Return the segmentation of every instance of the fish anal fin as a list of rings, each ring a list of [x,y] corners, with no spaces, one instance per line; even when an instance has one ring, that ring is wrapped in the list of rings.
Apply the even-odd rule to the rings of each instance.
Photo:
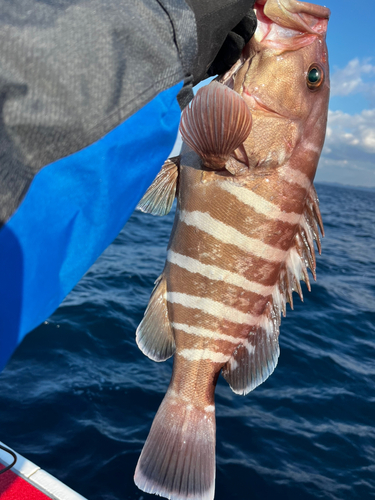
[[[180,156],[176,156],[168,159],[165,163],[155,179],[137,206],[138,210],[154,215],[161,216],[168,214],[171,210],[176,193],[180,160]]]
[[[168,391],[156,415],[136,468],[134,479],[135,483],[141,490],[168,498],[172,500],[213,500],[214,496],[215,470],[215,415],[213,406],[209,406],[206,411],[193,405],[186,401],[175,397],[172,389]]]
[[[162,274],[156,282],[156,284],[151,296],[143,318],[136,331],[136,341],[138,346],[143,353],[151,359],[158,362],[164,361],[172,356],[175,351],[175,341],[168,314],[166,294],[167,290],[166,281]]]
[[[278,317],[271,318],[248,335],[247,339],[236,348],[231,358],[223,368],[222,373],[224,377],[234,392],[238,394],[244,395],[248,393],[264,382],[273,372],[277,365],[279,354],[279,346],[278,341],[280,316],[278,313]]]

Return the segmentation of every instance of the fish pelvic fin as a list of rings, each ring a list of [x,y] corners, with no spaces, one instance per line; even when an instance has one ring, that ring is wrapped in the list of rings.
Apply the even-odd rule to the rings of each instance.
[[[138,346],[143,353],[151,359],[158,362],[164,361],[172,356],[176,350],[175,341],[168,314],[167,303],[167,287],[164,275],[162,275],[156,280],[154,289],[151,296],[143,318],[136,331],[136,341]]]
[[[161,496],[173,500],[210,500],[214,499],[215,473],[215,434],[216,430],[214,405],[210,405],[204,409],[198,408],[188,401],[184,401],[176,396],[173,390],[169,389],[155,417],[148,437],[144,446],[136,468],[134,479],[136,485],[143,491]]]
[[[180,161],[180,156],[169,158],[164,164],[157,176],[137,206],[137,210],[154,215],[161,216],[168,214],[171,210],[176,193]]]
[[[237,346],[231,358],[223,367],[222,374],[234,392],[238,394],[244,395],[248,393],[264,382],[273,372],[276,368],[280,352],[278,343],[280,319],[280,314],[270,302],[267,306],[269,310],[267,315],[267,320],[263,320],[259,326],[250,332],[246,340]]]
[[[184,110],[181,117],[180,130],[184,142],[201,157],[205,166],[214,170],[221,170],[225,168],[229,159],[231,159],[229,170],[234,175],[235,168],[233,167],[234,153],[243,143],[250,134],[252,123],[252,115],[246,103],[238,93],[228,87],[213,81],[208,85],[199,89],[195,97]]]

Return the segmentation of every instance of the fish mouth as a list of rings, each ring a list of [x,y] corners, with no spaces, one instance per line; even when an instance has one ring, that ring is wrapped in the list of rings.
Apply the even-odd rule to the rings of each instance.
[[[277,112],[273,109],[269,107],[257,96],[251,93],[248,88],[242,88],[242,96],[251,111],[260,111],[273,116],[280,118],[285,118],[284,116]]]
[[[327,29],[327,25],[330,13],[328,8],[313,4],[294,0],[257,0],[254,7],[258,21],[257,29],[254,35],[254,39],[259,43],[268,47],[281,50],[296,50],[312,43],[319,37],[324,37]]]

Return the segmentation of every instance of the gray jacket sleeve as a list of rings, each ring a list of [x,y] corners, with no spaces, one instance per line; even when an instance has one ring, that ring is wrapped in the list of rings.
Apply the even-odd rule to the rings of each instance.
[[[197,37],[194,13],[183,0],[13,0],[0,2],[0,127],[0,226],[9,218],[21,201],[35,175],[42,167],[79,150],[96,141],[141,108],[160,92],[183,80],[187,74],[197,53]]]

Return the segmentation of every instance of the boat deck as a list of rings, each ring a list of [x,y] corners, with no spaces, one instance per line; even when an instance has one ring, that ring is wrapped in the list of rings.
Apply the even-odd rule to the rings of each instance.
[[[17,455],[17,462],[10,470],[0,475],[0,500],[86,500],[83,496],[77,493],[57,479],[33,463],[17,453],[13,452]],[[7,453],[0,449],[0,470],[3,469],[13,461],[12,457]],[[0,442],[3,446],[8,447]]]

